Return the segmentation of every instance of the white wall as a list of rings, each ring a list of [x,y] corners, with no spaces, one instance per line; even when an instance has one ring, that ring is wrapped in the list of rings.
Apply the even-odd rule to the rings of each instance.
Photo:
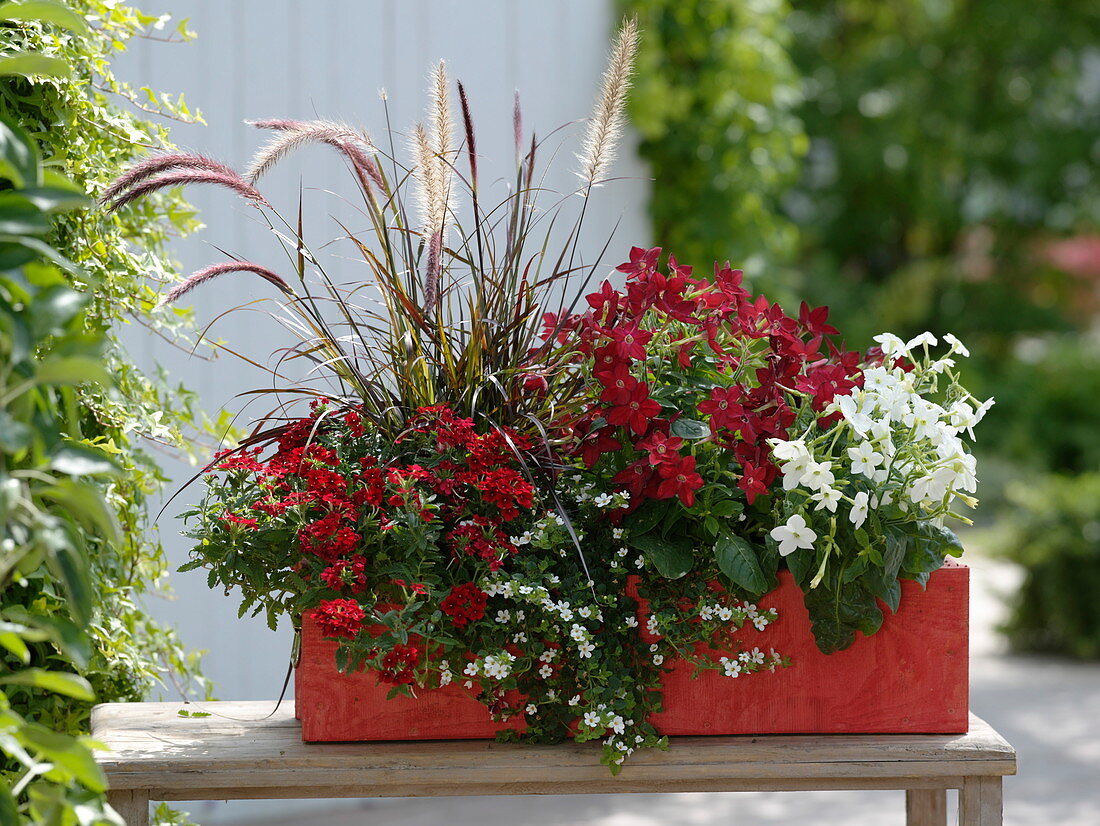
[[[387,88],[394,127],[404,130],[422,115],[426,70],[440,56],[448,61],[452,77],[463,80],[471,97],[485,181],[508,171],[511,158],[511,100],[516,87],[523,96],[525,127],[544,135],[564,123],[587,116],[597,90],[613,19],[611,0],[465,0],[164,0],[142,3],[146,10],[188,19],[200,37],[187,45],[138,40],[115,63],[117,74],[137,87],[185,93],[190,106],[202,109],[208,126],[176,125],[172,131],[176,143],[241,167],[265,136],[241,123],[246,117],[340,118],[379,136],[384,132],[377,89]],[[206,588],[204,571],[174,575],[175,601],[152,604],[153,614],[178,626],[186,645],[207,650],[205,670],[223,699],[271,699],[279,693],[290,647],[287,630],[271,633],[262,622],[236,619],[236,600]],[[174,246],[185,272],[225,259],[212,245],[271,266],[285,261],[274,240],[245,207],[224,192],[194,186],[188,193],[208,228]],[[306,186],[306,227],[316,241],[332,238],[338,232],[329,215],[340,212],[339,198],[315,189],[348,192],[343,164],[326,148],[310,148],[291,158],[261,186],[265,193],[287,216],[294,213],[299,178]],[[175,379],[198,391],[207,410],[240,409],[235,393],[265,383],[261,372],[226,355],[213,364],[187,356],[135,326],[127,335],[134,357],[143,364],[163,363]],[[647,242],[645,171],[629,150],[623,152],[614,172],[634,179],[607,186],[592,202],[588,222],[589,261],[617,219],[623,219],[606,265],[624,261],[630,245]],[[256,313],[234,315],[211,332],[262,361],[287,339]],[[269,294],[259,279],[230,277],[194,294],[198,321],[206,324],[224,309]],[[172,515],[198,497],[198,485],[182,493],[159,523],[173,568],[185,561],[188,545]],[[564,146],[548,185],[562,191],[573,188],[573,143]],[[194,469],[168,460],[171,491]],[[343,278],[352,279],[360,266],[350,260],[328,262]]]

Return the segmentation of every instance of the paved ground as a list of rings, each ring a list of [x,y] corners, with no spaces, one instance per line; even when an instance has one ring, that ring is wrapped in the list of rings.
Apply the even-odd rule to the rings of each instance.
[[[1004,611],[997,594],[1012,591],[1017,578],[1014,568],[972,555],[966,560],[972,567],[971,707],[1018,748],[1020,775],[1005,780],[1006,825],[1057,824],[1061,826],[1100,826],[1100,664],[1085,665],[1035,657],[1008,656],[993,629]],[[321,826],[364,826],[384,823],[388,826],[517,826],[691,826],[708,823],[753,824],[818,824],[822,826],[901,826],[904,822],[902,792],[831,793],[761,793],[483,798],[448,798],[344,802],[340,804],[234,803],[180,804],[205,826],[289,826],[294,823]]]

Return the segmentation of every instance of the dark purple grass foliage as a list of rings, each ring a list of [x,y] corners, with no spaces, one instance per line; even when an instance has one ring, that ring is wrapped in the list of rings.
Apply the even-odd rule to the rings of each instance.
[[[289,296],[293,296],[293,291],[287,282],[269,269],[254,263],[243,261],[230,261],[207,267],[194,273],[167,293],[161,301],[160,306],[171,304],[190,291],[208,281],[232,272],[249,272],[258,275],[277,287],[285,294]]]

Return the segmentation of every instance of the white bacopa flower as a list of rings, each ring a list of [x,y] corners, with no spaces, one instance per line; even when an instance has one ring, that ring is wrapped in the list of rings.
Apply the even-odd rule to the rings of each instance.
[[[751,661],[756,664],[763,664],[765,660],[765,655],[758,647],[754,647],[750,655]]]
[[[644,567],[645,561],[643,556],[639,556],[635,562],[636,567],[640,569]]]
[[[527,642],[527,636],[525,632],[519,632],[514,635],[512,639],[514,643],[518,644],[519,643]]]
[[[733,612],[728,606],[720,606],[716,612],[718,619],[724,622],[729,622],[733,617]]]
[[[629,615],[625,620],[625,625],[630,628],[634,628],[638,627],[638,619],[633,615]]]
[[[860,528],[867,518],[869,510],[869,498],[867,492],[861,491],[854,496],[852,507],[849,514],[849,519],[856,528]]]
[[[599,713],[593,712],[594,711],[584,712],[583,721],[584,725],[590,728],[597,728],[601,725]]]
[[[465,668],[463,673],[467,676],[473,677],[478,675],[479,670],[477,661],[476,660],[467,664]]]
[[[582,626],[578,624],[574,624],[570,631],[570,635],[575,641],[582,642],[586,640],[588,635],[586,629]]]
[[[714,608],[710,605],[705,605],[700,611],[699,615],[701,619],[705,621],[711,621],[714,617]]]
[[[580,700],[580,695],[574,695],[568,702],[568,706],[575,706],[579,704]]]
[[[592,615],[592,610],[587,606],[583,606],[577,609],[577,613],[580,617],[585,618],[590,618]]]
[[[553,670],[551,666],[547,664],[543,664],[538,670],[538,675],[544,679],[548,679],[553,675]]]
[[[442,660],[440,663],[440,675],[439,682],[441,687],[450,684],[453,678],[453,675],[451,671],[447,660]]]
[[[591,642],[583,642],[578,647],[578,652],[581,657],[586,659],[591,657],[596,647]]]
[[[659,666],[663,664],[664,660],[664,656],[660,654],[655,654],[652,659],[654,665]]]
[[[614,497],[608,493],[600,493],[593,501],[596,507],[602,509],[606,508],[613,503]]]
[[[787,520],[786,524],[773,528],[770,533],[771,537],[779,543],[779,552],[782,556],[786,556],[800,548],[813,549],[813,541],[817,538],[817,534],[809,528],[802,514],[794,514]]]
[[[537,707],[533,704],[528,704],[525,708],[525,713],[529,715],[533,715],[537,713]]]
[[[510,621],[511,617],[510,611],[506,609],[502,609],[497,612],[495,619],[496,622],[502,624],[506,623]]]
[[[758,615],[752,618],[752,623],[757,631],[763,631],[769,624],[769,620],[765,617],[761,615]]]
[[[841,499],[841,494],[839,490],[831,487],[825,487],[811,495],[811,498],[818,503],[815,510],[820,510],[824,508],[833,513],[837,511],[837,506]]]
[[[617,734],[625,734],[625,722],[621,716],[615,715],[612,720],[609,727]]]
[[[736,660],[732,660],[724,656],[719,659],[720,664],[723,666],[724,674],[726,677],[737,678],[743,669],[741,663]]]
[[[862,441],[857,448],[848,448],[847,453],[852,463],[852,471],[861,474],[870,478],[877,467],[883,463],[885,458],[881,453],[877,452],[869,441]]]

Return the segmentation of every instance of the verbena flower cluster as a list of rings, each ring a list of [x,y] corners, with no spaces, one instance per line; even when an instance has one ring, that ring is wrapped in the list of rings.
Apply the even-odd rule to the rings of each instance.
[[[898,609],[900,577],[922,580],[959,547],[943,521],[975,502],[975,464],[963,440],[988,410],[958,384],[954,359],[967,354],[959,340],[945,336],[947,352],[935,357],[936,338],[927,333],[909,342],[884,334],[868,354],[838,346],[825,309],[802,305],[797,318],[744,288],[739,271],[721,266],[705,281],[671,258],[662,268],[659,249],[635,249],[619,270],[626,278],[621,290],[606,281],[588,297],[584,314],[544,316],[545,340],[523,369],[529,377],[567,370],[580,391],[575,415],[555,422],[550,433],[530,432],[458,415],[446,404],[419,408],[396,441],[365,425],[354,401],[316,400],[309,415],[283,426],[272,444],[223,454],[207,476],[207,499],[194,511],[195,566],[209,566],[211,585],[242,586],[245,611],[312,616],[327,637],[339,640],[338,666],[343,670],[369,669],[395,692],[464,691],[480,700],[495,719],[513,722],[509,735],[535,741],[603,739],[605,762],[616,768],[635,748],[665,743],[647,718],[660,707],[661,673],[679,659],[732,679],[791,663],[767,644],[766,628],[779,617],[759,605],[785,566],[804,590],[819,646],[826,652],[849,646],[856,632],[873,633],[882,621],[881,603]]]

